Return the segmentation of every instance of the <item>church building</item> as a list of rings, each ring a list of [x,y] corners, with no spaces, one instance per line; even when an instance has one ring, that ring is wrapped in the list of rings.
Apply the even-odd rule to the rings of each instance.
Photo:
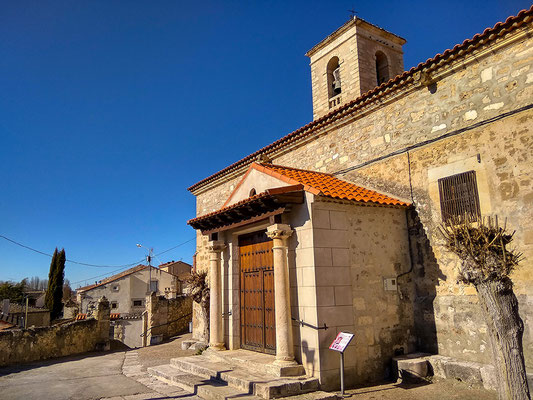
[[[310,62],[314,121],[189,187],[197,199],[197,215],[187,223],[197,230],[196,270],[209,271],[210,317],[205,321],[196,303],[192,337],[208,342],[212,351],[242,350],[270,355],[274,366],[303,366],[307,375],[317,378],[324,389],[339,387],[339,354],[328,348],[340,331],[355,334],[345,353],[345,378],[347,386],[379,381],[391,376],[391,358],[404,354],[422,352],[487,365],[492,362],[490,345],[475,288],[459,283],[455,275],[460,261],[445,248],[437,226],[456,215],[497,216],[515,231],[514,243],[525,259],[511,276],[525,328],[523,338],[526,368],[533,373],[533,6],[404,72],[402,47],[407,40],[355,16],[307,52]],[[209,338],[203,334],[208,323]]]

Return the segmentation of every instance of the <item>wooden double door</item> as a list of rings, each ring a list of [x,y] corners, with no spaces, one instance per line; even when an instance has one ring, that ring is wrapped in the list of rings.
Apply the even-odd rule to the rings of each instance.
[[[266,236],[266,230],[245,235],[239,237],[240,276],[241,342],[241,347],[247,349],[266,353],[275,354],[276,346],[275,317],[273,256],[272,247],[274,242]]]

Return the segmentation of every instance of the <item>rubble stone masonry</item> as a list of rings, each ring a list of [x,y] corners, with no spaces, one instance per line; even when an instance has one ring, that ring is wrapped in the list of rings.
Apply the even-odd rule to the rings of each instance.
[[[529,23],[435,70],[425,84],[413,82],[319,129],[305,140],[291,144],[269,155],[275,164],[332,173],[341,178],[413,203],[417,212],[410,215],[410,227],[413,269],[411,273],[415,288],[412,300],[418,348],[451,357],[485,363],[491,362],[490,346],[479,308],[475,289],[458,283],[455,276],[458,259],[444,249],[436,228],[441,221],[437,182],[439,178],[472,170],[476,171],[482,214],[498,215],[501,221],[507,218],[507,227],[516,230],[514,245],[524,254],[523,264],[511,275],[520,305],[520,314],[525,323],[524,346],[527,369],[533,370],[533,184],[531,175],[533,143],[533,50],[532,27]],[[243,167],[239,174],[232,174],[195,191],[198,216],[220,208],[244,172]],[[197,240],[197,266],[200,270],[208,268],[207,239],[199,233]],[[358,300],[354,298],[353,308],[357,310]]]

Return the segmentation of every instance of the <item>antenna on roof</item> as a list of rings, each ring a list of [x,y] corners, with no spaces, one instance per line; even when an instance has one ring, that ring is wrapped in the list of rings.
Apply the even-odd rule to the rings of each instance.
[[[351,7],[353,8],[347,11],[351,13],[351,17],[352,19],[356,19],[358,17],[355,15],[359,13],[355,11],[355,8]]]

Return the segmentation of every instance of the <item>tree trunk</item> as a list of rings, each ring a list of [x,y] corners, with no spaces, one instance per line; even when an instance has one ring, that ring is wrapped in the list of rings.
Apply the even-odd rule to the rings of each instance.
[[[483,282],[476,285],[479,299],[487,325],[493,356],[494,365],[497,375],[499,400],[530,400],[528,385],[523,354],[522,339],[524,327],[518,311],[518,302],[512,288],[512,282],[508,277],[498,281]]]

